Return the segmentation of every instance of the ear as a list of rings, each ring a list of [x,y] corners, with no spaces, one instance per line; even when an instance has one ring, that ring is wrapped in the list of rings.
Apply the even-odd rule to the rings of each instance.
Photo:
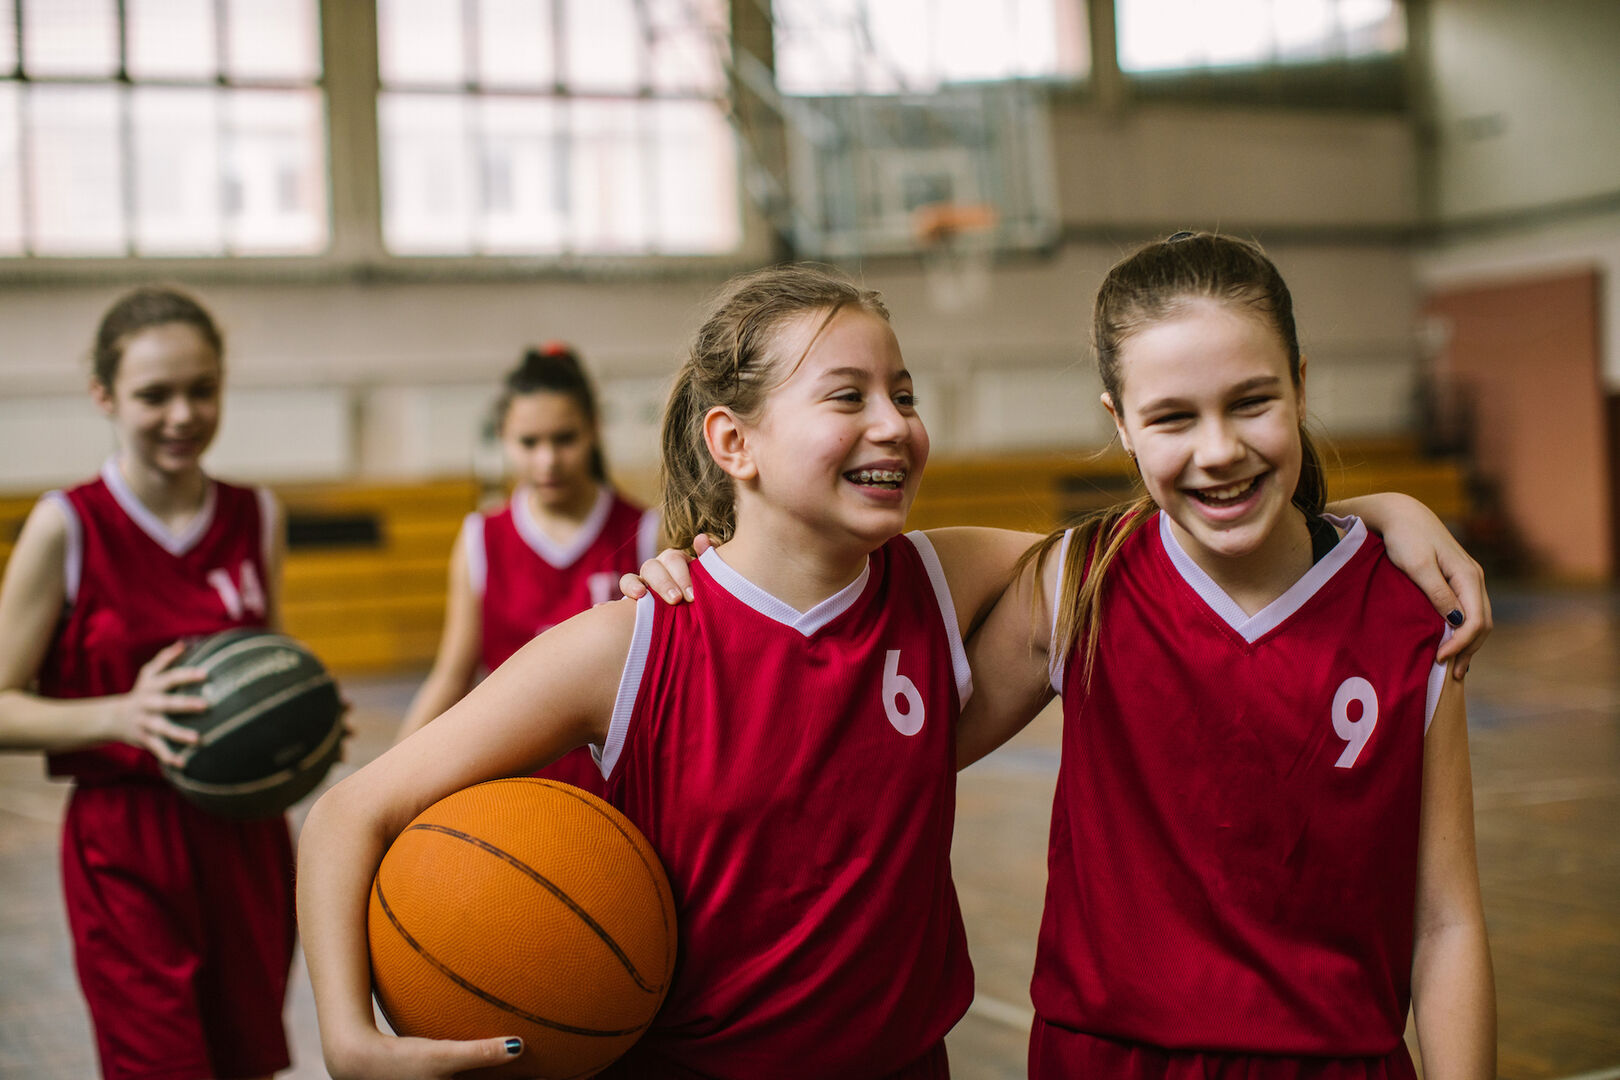
[[[1129,441],[1120,411],[1116,406],[1110,394],[1105,391],[1100,396],[1100,401],[1108,412],[1116,427],[1116,431],[1125,452],[1134,459],[1135,452]]]
[[[114,414],[116,401],[115,397],[111,389],[104,384],[99,377],[92,376],[89,382],[89,390],[92,401],[103,414],[110,417]]]
[[[725,473],[737,480],[749,480],[757,476],[757,468],[753,462],[749,450],[747,432],[736,416],[729,409],[717,405],[705,414],[702,427],[705,443],[711,456]]]

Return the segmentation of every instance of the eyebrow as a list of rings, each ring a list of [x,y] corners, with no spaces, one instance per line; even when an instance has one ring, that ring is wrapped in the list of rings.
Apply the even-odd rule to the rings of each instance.
[[[1228,389],[1227,394],[1231,396],[1238,396],[1257,389],[1274,387],[1282,382],[1281,377],[1274,375],[1262,375],[1245,380]],[[1167,397],[1153,401],[1142,406],[1139,411],[1146,413],[1184,405],[1187,399],[1176,397]]]
[[[871,375],[870,369],[854,367],[840,367],[824,371],[819,378],[823,380],[838,378],[859,378],[863,379]],[[896,380],[910,380],[912,376],[908,369],[902,368],[896,374]]]

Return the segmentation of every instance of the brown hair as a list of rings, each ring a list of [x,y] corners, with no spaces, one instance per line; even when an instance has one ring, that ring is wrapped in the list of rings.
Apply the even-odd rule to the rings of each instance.
[[[776,355],[775,344],[785,323],[803,313],[822,312],[824,327],[841,309],[853,305],[886,320],[889,314],[878,293],[863,288],[830,270],[807,264],[785,264],[740,275],[727,282],[711,302],[672,386],[662,425],[662,518],[665,541],[676,548],[689,548],[696,534],[707,533],[717,545],[729,539],[736,527],[735,492],[732,480],[709,455],[703,432],[704,418],[713,407],[726,407],[744,422],[758,417],[768,393],[788,377],[795,366]]]
[[[607,473],[598,424],[598,410],[595,394],[577,353],[563,342],[552,341],[527,350],[517,366],[507,374],[491,413],[496,433],[502,431],[514,398],[537,393],[563,394],[573,400],[592,429],[593,442],[589,462],[590,475],[599,483],[607,482]]]
[[[108,391],[112,390],[128,340],[137,333],[156,326],[178,323],[190,326],[199,333],[223,363],[224,353],[223,337],[212,317],[196,300],[178,289],[167,286],[144,286],[126,293],[105,312],[97,330],[92,353],[92,372],[95,379]]]
[[[1276,332],[1287,353],[1290,378],[1296,388],[1300,387],[1300,351],[1291,295],[1278,270],[1256,243],[1210,233],[1181,233],[1143,246],[1112,267],[1099,290],[1094,304],[1093,341],[1102,383],[1117,409],[1122,408],[1121,350],[1133,334],[1174,314],[1190,299],[1208,299],[1250,311]],[[1066,655],[1084,633],[1085,643],[1084,678],[1089,681],[1100,631],[1102,598],[1107,572],[1128,537],[1151,517],[1157,505],[1145,494],[1132,501],[1087,516],[1075,526],[1062,574],[1067,587],[1061,595],[1051,645],[1054,655]],[[1308,515],[1320,516],[1326,504],[1325,475],[1320,456],[1301,416],[1299,432],[1303,463],[1291,502]],[[1021,560],[1039,567],[1060,542],[1066,529],[1054,532]]]

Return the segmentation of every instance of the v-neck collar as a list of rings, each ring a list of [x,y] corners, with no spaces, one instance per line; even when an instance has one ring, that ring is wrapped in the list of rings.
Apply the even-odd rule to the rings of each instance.
[[[1168,515],[1160,511],[1159,534],[1162,546],[1178,573],[1216,615],[1246,641],[1251,644],[1283,623],[1323,588],[1326,584],[1359,550],[1367,536],[1366,525],[1358,518],[1329,518],[1336,524],[1347,527],[1347,532],[1327,555],[1313,565],[1288,589],[1259,612],[1249,615],[1185,552],[1174,535]]]
[[[805,612],[800,612],[787,603],[747,579],[723,560],[716,549],[711,548],[698,559],[700,563],[718,585],[738,600],[763,615],[796,631],[808,638],[849,609],[863,592],[871,575],[870,556],[856,579],[842,589]]]
[[[613,496],[606,485],[599,485],[596,501],[578,530],[567,544],[558,544],[546,534],[533,514],[529,500],[530,489],[526,486],[518,487],[511,498],[515,527],[526,544],[540,557],[555,568],[563,569],[571,565],[583,555],[601,534],[612,508]]]
[[[156,543],[171,555],[180,556],[193,548],[206,533],[213,520],[217,501],[217,485],[211,478],[207,478],[203,504],[199,511],[183,529],[177,532],[171,530],[133,492],[122,473],[115,456],[105,461],[100,475],[117,503],[136,525]]]

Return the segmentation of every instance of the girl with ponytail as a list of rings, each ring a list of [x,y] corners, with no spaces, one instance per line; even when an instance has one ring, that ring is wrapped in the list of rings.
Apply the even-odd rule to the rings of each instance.
[[[446,620],[434,666],[409,707],[399,733],[400,740],[418,730],[463,697],[483,672],[494,670],[536,634],[597,603],[618,597],[617,578],[655,549],[659,517],[616,492],[607,479],[595,394],[575,351],[558,341],[529,350],[505,379],[491,417],[507,466],[517,482],[509,499],[496,510],[467,515],[451,555]],[[601,794],[602,778],[588,752],[580,751],[553,764],[541,774]]]

